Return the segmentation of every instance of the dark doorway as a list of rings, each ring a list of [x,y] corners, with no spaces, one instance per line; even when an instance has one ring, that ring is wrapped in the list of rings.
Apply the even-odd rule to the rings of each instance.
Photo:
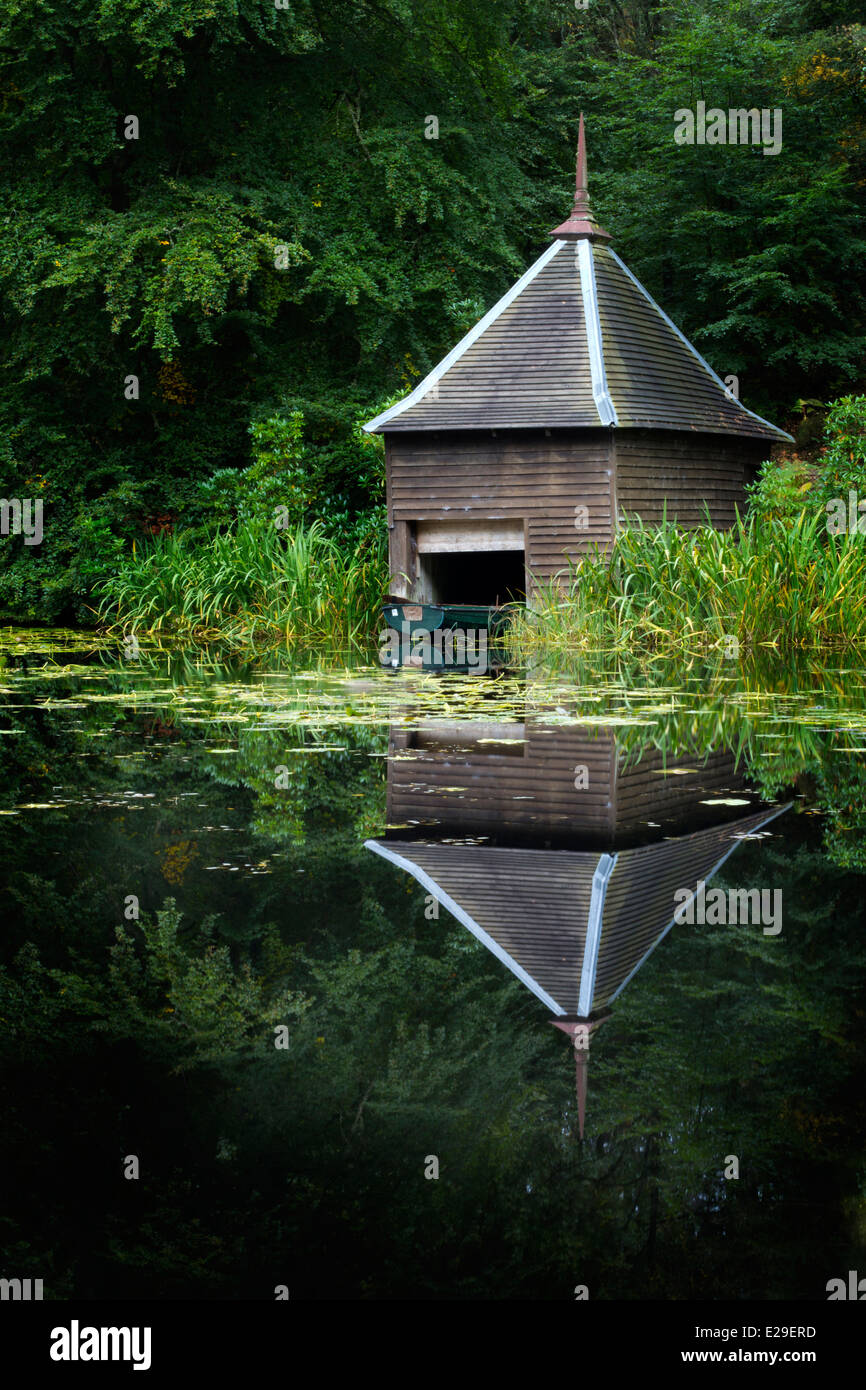
[[[422,601],[437,603],[494,605],[500,603],[525,600],[525,554],[523,550],[504,551],[428,553],[419,556],[419,573]]]

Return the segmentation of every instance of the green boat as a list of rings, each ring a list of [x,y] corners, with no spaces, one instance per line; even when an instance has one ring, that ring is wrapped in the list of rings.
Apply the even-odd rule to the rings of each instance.
[[[388,600],[383,606],[383,614],[388,625],[401,632],[405,630],[403,624],[409,623],[409,633],[421,629],[431,632],[442,628],[453,629],[481,628],[488,631],[504,624],[505,614],[503,609],[483,605],[429,604],[414,603],[404,600]]]
[[[494,654],[491,645],[502,632],[508,620],[508,609],[483,605],[434,604],[416,603],[401,599],[389,598],[383,605],[383,616],[387,625],[395,633],[395,639],[384,644],[380,652],[381,664],[392,668],[407,665],[424,669],[447,668],[460,671],[470,671],[502,664],[501,653]]]

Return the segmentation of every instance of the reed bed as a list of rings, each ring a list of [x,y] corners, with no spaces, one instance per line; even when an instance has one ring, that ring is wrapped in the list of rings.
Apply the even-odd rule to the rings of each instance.
[[[724,532],[707,525],[682,531],[669,522],[657,527],[633,524],[619,534],[610,555],[597,552],[550,581],[536,585],[532,610],[516,614],[509,637],[512,648],[519,657],[541,649],[624,649],[663,650],[674,647],[700,651],[721,647],[734,656],[737,648],[773,647],[780,649],[866,645],[866,537],[855,534],[828,535],[825,512],[810,508],[789,519],[754,514]]]
[[[109,630],[223,641],[240,646],[277,643],[348,646],[366,644],[378,630],[380,605],[387,582],[386,546],[384,537],[366,541],[355,554],[348,554],[326,533],[320,522],[283,532],[273,528],[242,526],[204,538],[186,533],[159,536],[125,560],[115,574],[100,583],[98,617]]]
[[[661,652],[672,649],[735,656],[739,650],[767,647],[785,650],[866,645],[866,537],[856,534],[828,535],[824,511],[807,508],[792,518],[753,514],[725,532],[707,525],[682,531],[669,522],[653,528],[637,523],[620,532],[610,554],[597,551],[551,580],[534,584],[532,608],[515,607],[507,641],[516,661],[540,652],[591,650]],[[288,532],[249,526],[203,538],[188,534],[162,535],[133,553],[100,587],[99,618],[109,630],[223,641],[240,646],[281,643],[344,647],[368,645],[377,636],[388,577],[385,535],[368,540],[353,554],[346,553],[318,522]]]

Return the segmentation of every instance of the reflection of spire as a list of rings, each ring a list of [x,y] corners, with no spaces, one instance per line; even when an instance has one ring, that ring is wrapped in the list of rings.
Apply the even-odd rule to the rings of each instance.
[[[588,1052],[576,1049],[575,1053],[576,1065],[576,1084],[578,1104],[579,1138],[583,1140],[584,1135],[588,1063]]]
[[[579,1136],[582,1141],[584,1135],[588,1074],[589,1048],[592,1034],[609,1016],[609,1011],[594,1018],[578,1018],[569,1020],[555,1019],[549,1020],[553,1025],[571,1037],[575,1052],[576,1076],[576,1092],[578,1107]]]

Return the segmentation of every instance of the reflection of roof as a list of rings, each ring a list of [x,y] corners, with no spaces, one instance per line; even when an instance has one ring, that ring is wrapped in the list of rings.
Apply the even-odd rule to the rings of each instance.
[[[551,234],[556,239],[534,264],[406,398],[365,425],[367,431],[616,426],[698,431],[773,440],[792,437],[743,407],[607,244],[609,237],[593,219],[587,195],[582,121],[575,206],[570,218]]]
[[[491,951],[557,1016],[586,1017],[610,1004],[672,925],[676,891],[708,882],[739,843],[738,836],[757,830],[788,808],[781,807],[656,844],[609,854],[564,850],[519,849],[412,841],[368,840],[365,846],[409,872]]]

